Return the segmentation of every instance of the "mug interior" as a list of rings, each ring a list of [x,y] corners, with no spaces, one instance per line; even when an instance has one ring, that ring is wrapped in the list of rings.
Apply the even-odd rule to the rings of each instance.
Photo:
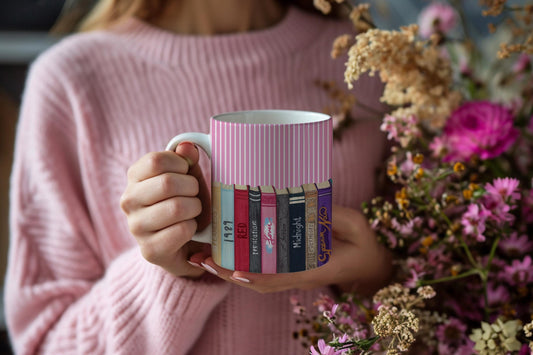
[[[214,120],[225,122],[245,124],[299,124],[319,122],[329,120],[330,116],[325,114],[311,111],[287,110],[252,110],[248,111],[241,111],[225,113],[213,116]]]

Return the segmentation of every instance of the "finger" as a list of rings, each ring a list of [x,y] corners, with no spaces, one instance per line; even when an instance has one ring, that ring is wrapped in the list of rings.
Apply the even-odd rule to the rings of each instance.
[[[199,164],[199,152],[195,145],[189,142],[183,142],[178,145],[176,149],[176,153],[188,161],[190,166],[188,174],[195,177],[197,179],[199,187],[198,191],[198,196],[202,202],[202,212],[197,218],[199,225],[199,229],[202,230],[209,223],[211,216],[211,200],[209,191],[203,173]]]
[[[186,174],[189,169],[189,165],[186,159],[170,151],[164,151],[162,152],[152,152],[147,154],[142,157],[128,169],[128,173],[127,174],[129,182],[137,182],[165,173],[170,172],[182,174]]]
[[[193,197],[197,195],[199,190],[199,185],[197,180],[194,176],[172,173],[164,173],[137,183],[130,186],[122,197],[121,204],[124,210],[128,211],[132,211],[142,206],[148,206],[167,199],[178,196]]]
[[[333,236],[336,238],[351,242],[354,242],[356,236],[360,234],[362,229],[368,225],[367,219],[358,211],[350,208],[346,208],[338,205],[334,205],[332,211],[332,224]]]
[[[141,236],[147,233],[149,234],[163,229],[176,223],[195,218],[201,211],[201,203],[199,199],[194,197],[173,197],[142,209],[136,210],[131,216],[130,230],[134,236]]]
[[[176,147],[175,152],[177,155],[181,157],[187,161],[189,167],[194,167],[192,166],[198,165],[197,164],[199,160],[199,152],[195,145],[193,143],[189,142],[182,142]]]
[[[137,238],[137,241],[140,247],[141,252],[144,258],[151,263],[166,267],[171,267],[175,260],[177,254],[189,240],[190,241],[196,230],[197,225],[195,219],[180,222],[163,229],[147,237]]]

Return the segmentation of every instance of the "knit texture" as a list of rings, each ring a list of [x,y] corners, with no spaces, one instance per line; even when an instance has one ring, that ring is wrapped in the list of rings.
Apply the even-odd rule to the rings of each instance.
[[[309,307],[318,294],[330,292],[326,288],[309,291],[295,290],[273,294],[261,294],[230,284],[210,275],[197,280],[176,278],[143,259],[119,206],[119,199],[126,186],[126,172],[129,166],[149,151],[162,150],[171,137],[182,132],[209,132],[209,116],[227,111],[257,109],[296,109],[320,111],[331,102],[326,93],[312,83],[317,79],[335,80],[343,87],[343,64],[329,57],[330,46],[335,37],[350,30],[349,25],[291,8],[285,18],[272,28],[243,34],[219,35],[211,37],[174,35],[132,18],[111,30],[72,35],[40,56],[32,65],[26,86],[17,133],[11,195],[11,239],[5,296],[8,327],[17,354],[246,354],[297,354],[306,352],[291,335],[296,326],[289,301],[289,295],[297,295]],[[383,136],[379,131],[379,122],[366,120],[366,112],[355,110],[357,122],[334,143],[333,161],[334,203],[356,208],[373,194],[375,171],[384,153]],[[377,80],[364,77],[355,86],[357,98],[369,106],[377,107],[382,87]],[[209,163],[204,155],[201,164],[209,182]]]

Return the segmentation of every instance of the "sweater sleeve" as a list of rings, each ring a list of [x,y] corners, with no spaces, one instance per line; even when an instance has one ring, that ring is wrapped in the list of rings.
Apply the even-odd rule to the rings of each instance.
[[[48,57],[39,60],[32,66],[27,82],[18,125],[13,170],[11,180],[10,213],[11,235],[7,277],[5,291],[6,315],[10,336],[17,354],[145,354],[186,353],[198,338],[211,312],[229,291],[229,284],[207,277],[195,280],[174,277],[160,268],[145,261],[137,248],[129,249],[105,266],[96,240],[112,236],[96,235],[85,197],[86,192],[80,165],[78,137],[82,128],[76,121],[77,114],[72,103],[76,94],[64,84],[60,67]]]

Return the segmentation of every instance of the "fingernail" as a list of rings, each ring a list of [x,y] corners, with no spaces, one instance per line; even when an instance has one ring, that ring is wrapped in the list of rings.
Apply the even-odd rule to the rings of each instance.
[[[189,260],[186,261],[190,264],[190,265],[194,267],[201,268],[200,264],[193,262]]]
[[[238,281],[246,283],[250,283],[250,280],[247,279],[242,277],[230,276],[230,280],[231,279],[235,281]]]
[[[193,164],[192,160],[188,157],[185,156],[184,158],[187,162],[189,166],[189,167],[193,165]],[[198,149],[195,144],[188,142],[183,142],[177,145],[179,146],[183,144],[188,144],[193,145],[193,146],[197,151]]]
[[[215,275],[218,275],[218,273],[215,269],[208,265],[204,263],[201,263],[202,266],[209,272]]]

